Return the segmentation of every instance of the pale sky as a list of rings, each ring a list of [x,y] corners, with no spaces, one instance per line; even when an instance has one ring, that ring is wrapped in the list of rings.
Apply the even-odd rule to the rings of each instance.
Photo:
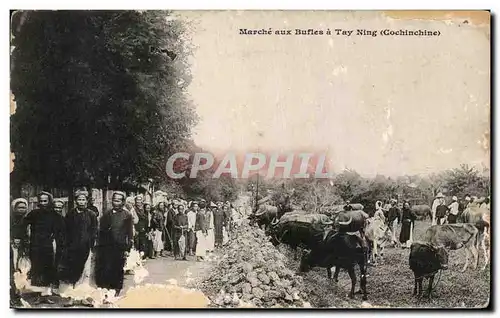
[[[243,151],[258,148],[279,151],[313,150],[320,153],[327,153],[334,171],[351,168],[365,175],[383,174],[393,175],[428,173],[456,167],[463,163],[489,166],[489,152],[484,150],[485,134],[489,146],[490,46],[487,28],[440,21],[415,21],[394,20],[373,12],[342,13],[326,12],[184,12],[183,16],[195,21],[197,26],[192,35],[192,44],[197,47],[191,62],[192,81],[189,92],[201,121],[195,129],[194,140],[199,145],[213,151]],[[376,37],[240,35],[239,28],[280,28],[351,29],[364,28],[369,30],[415,28],[439,30],[441,37],[385,37],[380,35]],[[256,137],[262,131],[263,137]]]

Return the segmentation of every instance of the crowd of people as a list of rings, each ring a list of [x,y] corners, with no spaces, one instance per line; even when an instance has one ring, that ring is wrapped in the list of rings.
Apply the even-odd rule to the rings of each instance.
[[[490,210],[490,197],[483,198],[479,198],[475,196],[466,195],[463,200],[459,201],[457,196],[453,196],[450,204],[447,204],[444,195],[439,192],[433,202],[431,209],[432,217],[432,225],[439,224],[441,225],[447,223],[456,223],[459,215],[461,213],[468,207],[473,204],[485,209]]]
[[[53,198],[52,193],[42,192],[37,196],[37,208],[28,212],[28,201],[22,197],[12,201],[11,225],[11,299],[19,299],[19,293],[13,281],[14,272],[19,271],[19,263],[21,259],[29,259],[30,265],[28,276],[31,285],[31,289],[40,293],[39,302],[51,302],[49,295],[61,292],[82,283],[82,279],[89,274],[91,259],[94,264],[92,268],[97,287],[115,291],[115,295],[119,294],[123,287],[125,262],[133,249],[138,250],[144,259],[174,256],[176,260],[186,260],[188,256],[195,256],[198,261],[204,260],[210,253],[228,241],[232,231],[244,217],[228,202],[209,202],[203,200],[187,202],[181,199],[161,200],[153,206],[144,200],[144,195],[138,195],[131,200],[121,191],[114,192],[111,201],[112,208],[100,214],[86,190],[80,190],[75,193],[75,207],[63,215],[64,202]]]
[[[410,202],[405,200],[401,206],[396,199],[388,199],[383,202],[378,200],[375,205],[375,210],[374,217],[379,218],[386,222],[394,235],[398,224],[401,226],[399,240],[403,248],[407,247],[407,242],[411,240],[414,224],[418,216],[415,210],[411,208]],[[457,196],[452,196],[451,201],[448,205],[445,198],[442,193],[438,193],[432,204],[430,211],[431,221],[431,225],[439,225],[456,223],[459,215],[473,203],[481,208],[490,209],[490,201],[489,197],[485,198],[478,198],[474,196],[466,195],[462,201],[459,201]]]
[[[227,243],[246,215],[245,211],[234,208],[230,202],[210,202],[203,199],[189,201],[179,198],[154,200],[154,205],[146,201],[142,194],[130,198],[122,191],[114,192],[111,199],[111,208],[100,213],[86,190],[79,190],[74,194],[75,206],[63,216],[65,201],[54,199],[50,192],[41,192],[37,197],[37,207],[30,212],[27,199],[19,198],[12,201],[11,226],[11,299],[19,299],[19,294],[13,282],[13,273],[20,270],[20,259],[28,259],[30,264],[28,278],[32,287],[40,293],[40,302],[50,302],[50,298],[44,297],[82,283],[92,269],[96,286],[114,291],[117,296],[122,289],[125,275],[124,268],[131,251],[136,250],[144,260],[157,258],[172,257],[180,261],[189,259],[203,261],[215,250]],[[397,225],[401,226],[399,240],[403,246],[411,239],[412,228],[417,217],[408,200],[401,203],[394,199],[376,202],[375,218],[381,218],[395,234]],[[456,223],[459,214],[473,203],[489,209],[489,198],[478,199],[467,195],[461,203],[455,195],[448,205],[443,195],[439,192],[431,206],[432,224]]]
[[[129,198],[126,209],[130,211],[133,219],[134,227],[134,248],[141,253],[144,259],[151,259],[172,255],[178,260],[186,260],[188,256],[195,256],[198,261],[204,260],[207,254],[214,251],[228,241],[234,227],[238,225],[244,215],[233,207],[229,201],[209,202],[203,199],[196,201],[188,201],[176,198],[171,200],[157,202],[156,206],[145,203],[143,195],[138,195],[134,198]]]

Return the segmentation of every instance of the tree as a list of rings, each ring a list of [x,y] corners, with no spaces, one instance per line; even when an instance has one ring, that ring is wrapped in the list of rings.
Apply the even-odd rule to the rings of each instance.
[[[184,26],[172,17],[171,11],[27,11],[14,14],[12,23],[13,39],[11,89],[18,107],[11,119],[11,151],[15,154],[14,169],[18,179],[53,187],[73,187],[79,185],[105,186],[109,183],[117,188],[126,182],[138,182],[154,176],[160,179],[164,176],[166,158],[183,144],[190,135],[191,128],[196,122],[196,116],[185,95],[185,87],[190,79],[185,61],[187,57],[186,46],[183,40]]]
[[[478,196],[489,195],[489,178],[481,176],[478,170],[465,164],[464,164],[457,168],[447,171],[444,177],[446,187],[450,193],[457,196],[462,197],[466,195],[474,195]]]
[[[363,192],[363,180],[361,176],[357,172],[353,170],[344,170],[341,174],[337,175],[334,181],[334,186],[337,194],[345,201],[349,200]]]

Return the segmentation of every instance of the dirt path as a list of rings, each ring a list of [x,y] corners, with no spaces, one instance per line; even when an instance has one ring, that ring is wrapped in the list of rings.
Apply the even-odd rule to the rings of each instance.
[[[150,274],[139,284],[135,284],[133,275],[126,275],[124,283],[124,294],[130,287],[135,286],[148,284],[165,284],[170,280],[176,280],[179,286],[190,287],[202,280],[203,278],[214,264],[213,262],[199,262],[195,261],[195,257],[188,257],[188,261],[175,260],[171,256],[147,260],[145,263],[145,267]]]
[[[124,288],[121,293],[121,296],[125,295],[131,287],[143,286],[149,284],[167,284],[171,280],[175,280],[177,285],[184,287],[196,288],[208,273],[215,263],[214,261],[209,261],[199,262],[195,261],[195,257],[188,257],[188,261],[175,260],[170,256],[153,259],[149,259],[144,262],[144,266],[148,273],[144,280],[137,284],[134,280],[134,274],[126,275],[124,281]],[[65,307],[69,300],[56,295],[49,296],[50,303],[36,304],[38,293],[28,292],[22,294],[23,300],[27,302],[31,308],[60,308]],[[70,306],[71,307],[81,307],[80,305]]]

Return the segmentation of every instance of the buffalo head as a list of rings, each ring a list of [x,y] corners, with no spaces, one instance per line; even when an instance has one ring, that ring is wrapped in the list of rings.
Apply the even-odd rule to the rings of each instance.
[[[442,246],[440,246],[435,248],[435,251],[437,258],[441,265],[441,269],[448,269],[448,253],[446,249]]]
[[[410,264],[412,258],[416,258],[417,263],[423,264],[425,263],[429,264],[423,267],[427,269],[433,268],[434,270],[443,269],[445,270],[448,269],[448,253],[444,246],[434,246],[430,244],[424,243],[420,243],[416,242],[411,245],[410,258]]]
[[[344,226],[350,225],[352,221],[352,217],[350,215],[349,218],[346,220],[342,220],[344,219],[339,218],[338,224]]]

